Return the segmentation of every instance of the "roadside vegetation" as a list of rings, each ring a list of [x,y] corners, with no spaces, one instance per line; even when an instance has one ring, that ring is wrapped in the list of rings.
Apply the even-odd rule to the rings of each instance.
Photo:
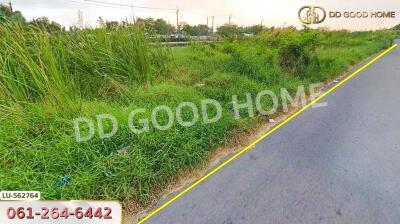
[[[266,89],[276,91],[284,87],[295,93],[297,86],[329,80],[364,58],[392,45],[392,31],[359,32],[313,30],[306,28],[300,31],[293,28],[267,29],[252,37],[228,37],[223,43],[209,44],[195,43],[185,48],[170,48],[148,43],[142,32],[133,26],[110,30],[100,28],[60,32],[51,32],[36,26],[28,26],[17,23],[2,23],[0,29],[0,190],[36,190],[41,192],[44,199],[106,199],[133,200],[145,204],[155,197],[173,181],[181,171],[198,167],[216,147],[222,144],[235,133],[256,126],[259,117],[235,120],[232,114],[224,110],[223,116],[217,123],[209,124],[198,123],[190,128],[174,125],[171,129],[164,131],[152,129],[147,133],[136,135],[129,130],[127,119],[130,112],[136,108],[146,108],[147,112],[142,117],[150,118],[150,110],[159,105],[167,105],[174,109],[181,102],[189,101],[199,105],[201,100],[208,98],[218,100],[225,108],[229,108],[232,94],[244,101],[246,92],[254,94]],[[111,114],[117,118],[120,125],[118,133],[112,138],[102,140],[96,137],[89,141],[78,143],[75,138],[72,120],[82,116],[94,118],[99,114]],[[189,119],[192,115],[188,111],[184,116]],[[166,117],[161,117],[159,123],[166,122]],[[268,106],[272,102],[264,102]]]

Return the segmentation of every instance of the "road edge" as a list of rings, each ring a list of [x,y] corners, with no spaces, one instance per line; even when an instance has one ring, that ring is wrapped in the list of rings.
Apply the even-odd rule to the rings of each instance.
[[[365,60],[367,60],[372,57],[374,57],[363,65],[357,69],[357,65],[352,67],[337,79],[342,80],[335,84],[332,80],[327,86],[328,89],[321,94],[321,95],[310,102],[304,107],[295,112],[263,134],[254,141],[242,149],[237,152],[220,164],[208,172],[200,178],[183,189],[177,194],[169,199],[147,215],[135,224],[143,224],[155,215],[186,194],[201,183],[238,158],[256,146],[259,142],[263,140],[276,131],[291,121],[318,102],[359,74],[368,67],[376,62],[398,46],[396,43],[382,52],[369,57]],[[363,64],[363,61],[357,64]]]

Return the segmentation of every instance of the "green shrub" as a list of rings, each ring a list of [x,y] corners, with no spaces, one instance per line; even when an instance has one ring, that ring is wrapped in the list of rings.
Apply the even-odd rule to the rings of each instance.
[[[302,77],[304,76],[307,69],[311,62],[310,56],[303,46],[296,44],[290,44],[280,49],[280,53],[279,51],[278,62],[281,68],[286,72]]]

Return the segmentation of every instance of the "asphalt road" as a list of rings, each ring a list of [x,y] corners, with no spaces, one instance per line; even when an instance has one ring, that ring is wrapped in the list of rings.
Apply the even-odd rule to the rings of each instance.
[[[231,163],[188,193],[151,218],[145,223],[176,224],[218,224],[311,223],[400,223],[400,52],[397,48],[324,99],[328,106],[314,109],[309,109],[261,142],[253,149]]]

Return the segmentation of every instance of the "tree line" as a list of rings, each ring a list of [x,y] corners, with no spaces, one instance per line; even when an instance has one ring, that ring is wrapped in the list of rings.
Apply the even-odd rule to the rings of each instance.
[[[134,26],[149,35],[169,35],[176,34],[179,30],[183,35],[192,36],[208,36],[214,34],[214,31],[208,25],[204,24],[192,25],[185,23],[179,24],[179,29],[161,18],[155,19],[150,17],[148,18],[137,18],[133,23],[126,20],[121,22],[115,21],[109,21],[105,20],[101,17],[99,17],[98,22],[101,28],[108,29],[117,29],[129,26]],[[11,3],[8,5],[0,4],[0,23],[8,22],[8,21],[21,23],[37,27],[45,30],[49,32],[64,31],[66,27],[62,27],[59,23],[52,21],[45,17],[36,18],[28,22],[26,20],[20,11],[14,11]],[[245,27],[232,24],[225,24],[218,27],[216,31],[216,34],[223,37],[232,37],[244,35],[255,35],[266,29],[266,27],[262,25],[245,26]],[[392,28],[400,31],[400,23]],[[73,26],[68,28],[71,30],[76,30],[81,28]]]
[[[101,28],[110,29],[116,29],[128,26],[134,26],[141,30],[145,33],[151,35],[167,35],[176,34],[178,31],[177,27],[160,18],[156,19],[152,18],[137,18],[134,22],[122,21],[121,22],[104,20],[102,17],[98,17],[98,22]],[[20,11],[14,11],[11,3],[8,5],[0,4],[0,23],[9,22],[17,22],[37,27],[45,30],[49,32],[62,31],[66,29],[58,23],[50,20],[46,17],[35,18],[28,22],[24,17]],[[238,35],[245,33],[257,34],[263,30],[263,26],[258,25],[247,27],[240,27],[236,25],[231,25],[227,24],[217,28],[217,33],[221,36],[231,36]],[[205,24],[192,25],[185,23],[180,23],[179,31],[184,35],[191,36],[207,36],[214,33],[211,27]],[[76,30],[81,28],[73,26],[68,28],[71,30]]]

